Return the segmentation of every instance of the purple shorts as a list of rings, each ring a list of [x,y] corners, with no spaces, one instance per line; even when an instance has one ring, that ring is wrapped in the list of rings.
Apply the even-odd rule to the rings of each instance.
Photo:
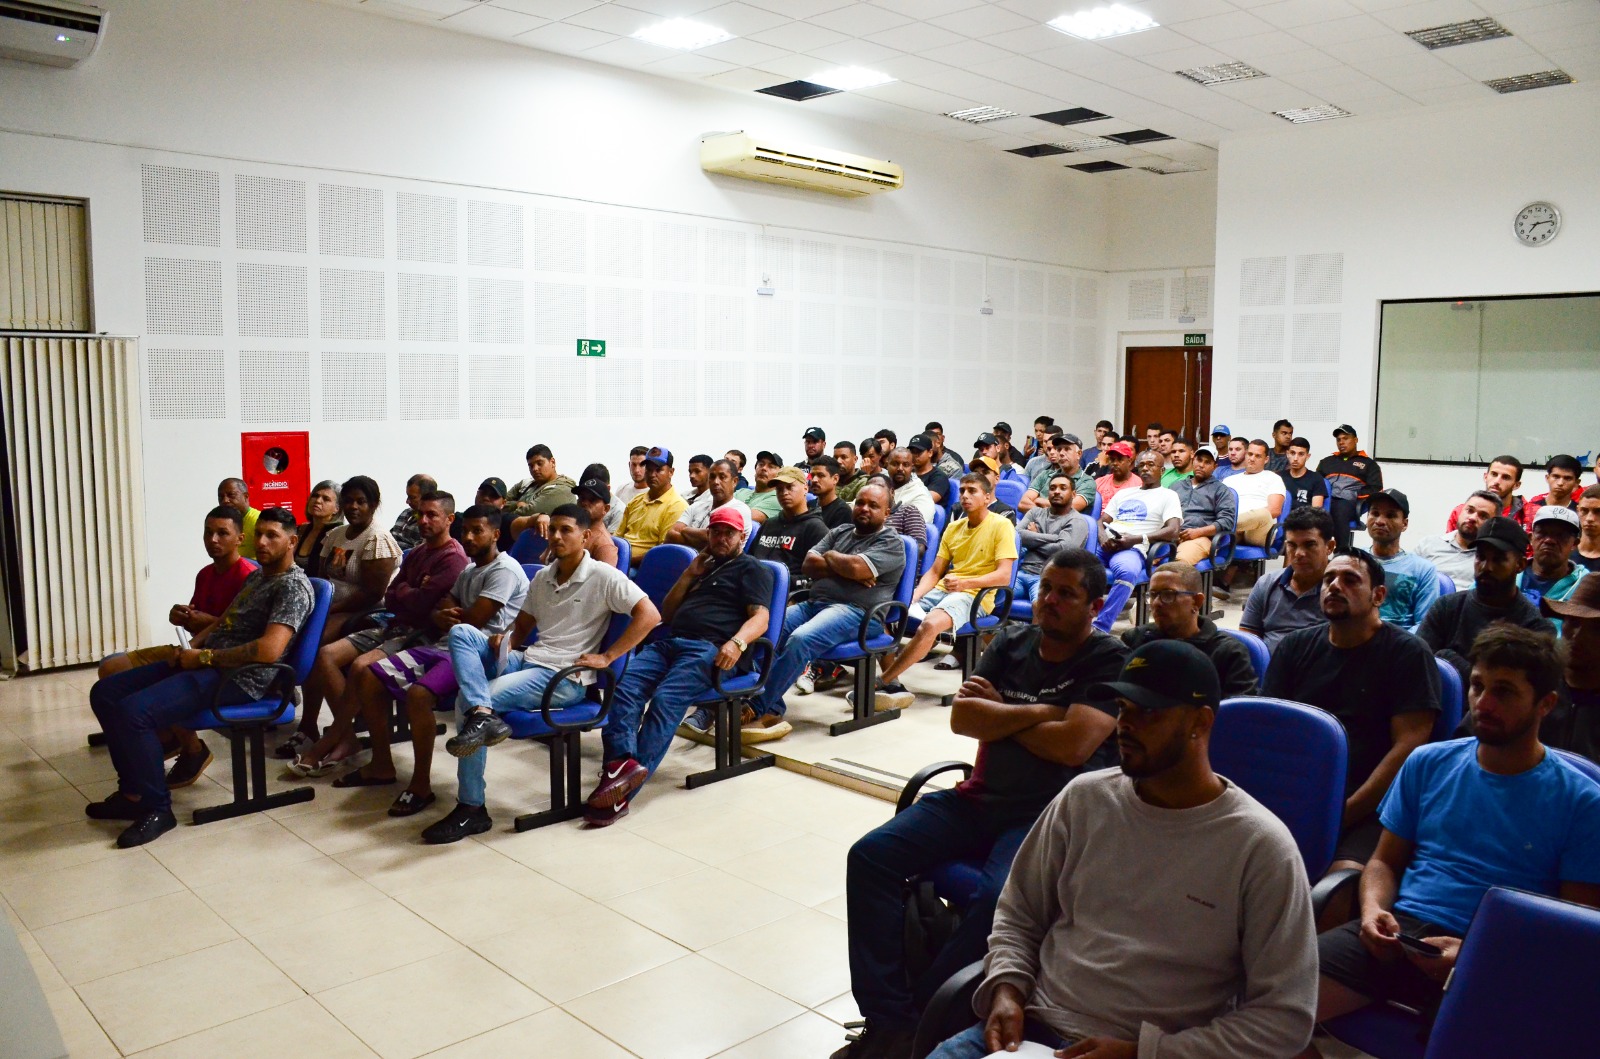
[[[403,699],[412,685],[421,686],[441,701],[457,692],[458,687],[448,649],[431,646],[419,646],[400,651],[371,664],[369,670],[395,699]]]

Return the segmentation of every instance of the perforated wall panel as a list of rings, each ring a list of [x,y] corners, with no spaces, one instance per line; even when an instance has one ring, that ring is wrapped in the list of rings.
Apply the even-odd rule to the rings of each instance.
[[[779,394],[774,414],[781,410],[803,416],[811,420],[820,421],[841,411],[838,397],[841,381],[839,377],[819,368],[814,362],[803,361],[795,366],[795,384],[786,404]],[[852,377],[847,382],[846,389],[859,384],[865,385],[861,380]],[[758,398],[762,392],[762,379],[757,375],[756,384]]]
[[[1099,281],[1093,278],[1080,277],[1075,280],[1075,317],[1079,319],[1094,319],[1099,317]]]
[[[744,232],[712,228],[704,233],[704,281],[707,285],[734,288],[751,287],[748,260],[748,250],[749,238]]]
[[[399,359],[399,407],[401,420],[438,420],[457,419],[460,414],[460,357],[456,352],[441,353],[401,353]]]
[[[211,247],[220,246],[220,177],[216,171],[147,164],[142,164],[141,171],[143,238],[148,243]]]
[[[1289,382],[1289,414],[1297,419],[1332,421],[1338,417],[1339,373],[1330,371],[1292,373]]]
[[[914,318],[912,310],[892,307],[885,307],[880,310],[880,340],[882,353],[885,357],[899,359],[908,359],[913,356],[915,339],[914,330]]]
[[[794,304],[775,298],[762,297],[755,300],[751,314],[753,325],[753,345],[756,352],[769,356],[788,357],[794,350]]]
[[[878,310],[873,306],[846,305],[841,309],[840,338],[841,351],[848,356],[876,356],[880,351]]]
[[[1343,253],[1319,253],[1295,257],[1294,286],[1294,303],[1298,305],[1326,305],[1343,303],[1342,285]]]
[[[524,208],[518,204],[473,200],[467,203],[468,229],[468,263],[474,267],[522,268],[524,260]]]
[[[1280,370],[1262,369],[1240,370],[1238,376],[1236,405],[1243,418],[1270,421],[1283,414],[1284,400],[1284,373]]]
[[[984,279],[982,262],[966,258],[959,258],[951,261],[951,281],[950,306],[968,312],[974,312],[981,305],[984,294]]]
[[[718,352],[740,352],[746,349],[746,312],[748,299],[737,295],[707,293],[703,300],[705,319],[704,323],[705,349]]]
[[[1338,364],[1340,349],[1341,313],[1297,313],[1293,315],[1292,342],[1292,360],[1296,365],[1311,364]]]
[[[1015,359],[1018,364],[1035,365],[1042,361],[1044,325],[1043,321],[1022,319],[1016,322],[1016,346]]]
[[[1170,295],[1169,318],[1175,319],[1186,314],[1201,318],[1208,318],[1212,315],[1211,304],[1211,278],[1208,274],[1199,276],[1173,277],[1170,281]]]
[[[595,366],[596,374],[595,383],[596,389],[595,414],[602,417],[635,419],[646,414],[645,392],[646,362],[608,358]]]
[[[877,369],[869,365],[863,365],[852,372],[850,384],[844,387],[840,399],[840,413],[847,415],[871,415],[880,408]],[[809,400],[809,393],[802,389],[797,396],[803,401]],[[808,377],[807,387],[813,385]],[[808,406],[803,404],[801,410]]]
[[[468,356],[469,419],[520,419],[524,417],[525,363],[524,355],[513,353],[474,354]]]
[[[1054,316],[1068,318],[1074,316],[1074,290],[1075,278],[1069,275],[1052,273],[1048,278],[1048,312]]]
[[[1097,364],[1101,353],[1101,336],[1099,328],[1092,325],[1080,324],[1075,327],[1074,356],[1075,362],[1086,370]]]
[[[306,352],[263,352],[241,351],[239,355],[240,420],[252,423],[305,423],[311,420],[311,383],[310,354]]]
[[[239,336],[301,338],[308,335],[307,308],[307,269],[301,266],[240,263],[237,267],[238,331]]]
[[[644,293],[641,289],[618,287],[595,287],[593,291],[595,337],[604,338],[620,349],[639,348],[644,345]]]
[[[521,278],[509,279],[471,277],[468,281],[468,336],[472,342],[499,343],[521,343],[524,336],[524,287]]]
[[[919,314],[918,323],[917,352],[919,360],[943,360],[949,358],[951,345],[951,316],[948,312],[924,311]]]
[[[399,338],[404,341],[456,341],[458,337],[458,292],[457,277],[453,275],[422,274],[400,272],[397,277],[399,320]]]
[[[226,419],[226,388],[224,378],[224,353],[220,350],[174,350],[152,349],[147,352],[145,371],[147,390],[148,413],[151,419],[171,420]]]
[[[1168,319],[1166,303],[1166,282],[1159,278],[1139,278],[1130,280],[1128,284],[1128,319],[1145,321]]]
[[[582,285],[541,282],[534,285],[535,342],[542,346],[566,346],[570,352],[574,349],[573,343],[580,338],[601,336],[588,334],[587,288]]]
[[[306,185],[304,181],[239,173],[234,180],[236,246],[241,248],[304,254],[307,244],[307,220]]]
[[[913,415],[914,392],[908,384],[903,369],[886,366],[877,370],[877,408],[869,410],[868,414],[875,412],[886,417],[901,417]],[[899,439],[902,446],[909,438],[904,435]]]
[[[918,288],[919,300],[923,305],[945,307],[951,305],[951,262],[946,258],[918,255]]]
[[[1045,337],[1046,348],[1044,357],[1049,364],[1063,366],[1072,359],[1072,350],[1074,325],[1068,322],[1052,319],[1047,323]]]
[[[535,209],[535,268],[542,271],[583,274],[587,271],[588,240],[588,216],[574,211],[542,207]]]
[[[1016,321],[1011,318],[997,315],[983,318],[985,334],[985,360],[990,363],[1010,364],[1014,358]]]
[[[1043,273],[1035,269],[1022,268],[1018,270],[1017,287],[1017,312],[1029,314],[1041,314],[1045,312],[1045,278]]]
[[[796,241],[794,251],[794,290],[800,294],[831,295],[837,292],[838,284],[837,245],[827,241],[801,238]]]
[[[594,270],[597,275],[618,278],[642,279],[644,270],[643,237],[643,222],[634,217],[602,214],[594,217]]]
[[[699,243],[699,229],[694,225],[669,221],[657,221],[652,225],[651,234],[652,277],[655,281],[698,285],[700,278]]]
[[[381,421],[387,418],[388,361],[385,354],[379,351],[328,351],[321,354],[322,392],[322,419],[326,421]]]
[[[591,363],[570,356],[565,359],[547,358],[529,359],[530,381],[534,395],[534,415],[542,419],[584,419],[590,415]],[[616,397],[614,384],[608,382],[606,400],[602,403],[609,409]]]
[[[991,264],[988,272],[987,292],[993,307],[1000,313],[1011,313],[1016,311],[1016,269],[1007,265]]]
[[[1285,349],[1285,320],[1282,314],[1257,314],[1240,316],[1239,361],[1243,364],[1277,364],[1282,362]]]
[[[458,201],[450,197],[402,192],[396,195],[397,256],[400,261],[455,263],[458,257]]]
[[[774,287],[787,295],[793,293],[793,275],[794,265],[793,242],[792,238],[765,234],[758,239],[756,269],[758,279],[765,279],[764,285]]]
[[[690,417],[698,415],[698,362],[687,359],[657,359],[652,362],[651,413],[657,416]]]
[[[325,268],[319,271],[320,335],[324,338],[370,340],[386,339],[386,301],[384,272],[375,271]]]
[[[957,362],[975,361],[981,357],[983,346],[982,317],[970,310],[966,312],[957,311],[951,314],[951,353]]]
[[[1240,303],[1243,307],[1274,307],[1284,305],[1286,300],[1286,257],[1259,257],[1244,259],[1241,265]]]
[[[327,184],[318,186],[318,249],[322,255],[384,258],[385,252],[383,193],[374,188]]]
[[[146,331],[153,334],[200,336],[220,336],[223,332],[222,309],[222,270],[220,262],[151,257],[145,260]]]
[[[705,360],[702,366],[701,401],[703,415],[727,417],[748,415],[751,409],[750,380],[755,366],[738,360]]]
[[[833,304],[825,302],[802,302],[796,306],[796,351],[803,356],[820,356],[831,355],[837,351],[838,311]]]
[[[651,294],[651,348],[659,350],[695,350],[699,348],[698,331],[698,295],[686,292],[657,290]]]
[[[917,298],[916,256],[908,253],[885,250],[881,256],[882,297],[887,300],[902,302],[914,302]]]
[[[876,300],[880,295],[879,254],[877,250],[853,244],[845,244],[842,248],[842,293],[845,297]]]

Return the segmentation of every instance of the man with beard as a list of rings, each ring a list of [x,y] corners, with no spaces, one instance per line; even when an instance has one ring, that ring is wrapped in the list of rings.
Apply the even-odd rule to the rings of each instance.
[[[1476,736],[1422,746],[1406,760],[1380,809],[1381,837],[1360,881],[1360,918],[1325,933],[1318,940],[1320,977],[1316,1017],[1320,1022],[1377,1002],[1393,1001],[1424,1011],[1435,1009],[1482,896],[1490,887],[1502,885],[1600,908],[1600,786],[1539,741],[1540,722],[1555,706],[1561,671],[1559,652],[1549,636],[1496,624],[1474,642],[1468,698]],[[1441,949],[1438,956],[1425,955],[1400,944],[1402,933]],[[1309,1047],[1301,1059],[1315,1059],[1320,1053]]]
[[[1472,590],[1443,596],[1430,607],[1417,633],[1441,659],[1455,667],[1465,681],[1470,671],[1469,655],[1476,638],[1490,623],[1505,622],[1554,637],[1555,628],[1519,590],[1516,583],[1525,566],[1528,536],[1514,520],[1499,516],[1484,522],[1475,539],[1475,577]]]
[[[1163,466],[1159,452],[1147,450],[1139,455],[1136,468],[1142,488],[1119,491],[1103,509],[1099,530],[1102,553],[1112,577],[1136,584],[1144,580],[1151,545],[1164,542],[1176,543],[1182,522],[1183,510],[1176,493],[1159,485]]]
[[[1212,555],[1217,537],[1233,532],[1237,495],[1223,483],[1214,478],[1217,461],[1216,453],[1208,446],[1200,446],[1189,458],[1191,476],[1172,487],[1179,500],[1183,513],[1175,551],[1176,560],[1196,565]],[[1174,448],[1175,454],[1186,454],[1190,451],[1186,442],[1180,441]],[[1229,590],[1220,577],[1216,587],[1225,597]]]
[[[913,453],[907,448],[902,447],[891,450],[884,467],[895,486],[894,504],[909,504],[916,508],[926,521],[932,521],[935,502],[927,487],[915,473]]]
[[[1316,946],[1304,866],[1290,832],[1270,811],[1210,767],[1209,740],[1221,697],[1216,672],[1203,654],[1188,644],[1165,640],[1144,645],[1129,657],[1117,682],[1091,687],[1090,696],[1110,698],[1118,708],[1116,731],[1122,766],[1079,776],[1050,804],[1019,850],[997,908],[982,980],[972,1006],[986,1020],[943,1043],[930,1059],[976,1059],[1015,1050],[1024,1039],[1040,1043],[1062,1056],[1122,1059],[1157,1055],[1276,1059],[1306,1046],[1312,1034],[1316,984]]]
[[[823,454],[811,462],[809,469],[808,491],[816,500],[815,512],[831,530],[849,524],[852,514],[852,503],[838,496],[838,487],[842,474],[842,467],[831,457]]]
[[[1351,540],[1351,524],[1358,518],[1360,506],[1369,500],[1372,495],[1383,489],[1382,471],[1377,461],[1361,450],[1354,426],[1341,423],[1333,432],[1337,452],[1323,458],[1314,471],[1323,478],[1328,492],[1328,510],[1336,528],[1336,542],[1340,548],[1349,547]]]
[[[1310,705],[1332,714],[1346,730],[1348,759],[1342,831],[1331,869],[1360,868],[1371,856],[1381,830],[1375,811],[1406,757],[1429,740],[1440,706],[1440,678],[1428,646],[1416,636],[1381,620],[1380,608],[1386,591],[1383,567],[1371,554],[1356,550],[1336,554],[1326,567],[1321,584],[1320,606],[1328,624],[1292,631],[1274,649],[1261,694]]]
[[[1333,547],[1335,531],[1329,514],[1317,508],[1300,508],[1290,512],[1284,523],[1284,547],[1285,567],[1281,572],[1258,579],[1247,598],[1239,628],[1262,638],[1271,651],[1290,633],[1309,626],[1319,627],[1327,621],[1320,600],[1321,587]],[[1380,577],[1375,585],[1384,583]]]
[[[837,493],[840,499],[853,504],[855,497],[864,486],[868,476],[858,468],[858,454],[856,444],[848,441],[840,441],[834,445],[833,457],[840,467],[840,473]]]
[[[1205,654],[1217,671],[1223,698],[1254,695],[1257,689],[1257,681],[1249,653],[1243,642],[1219,628],[1201,613],[1205,602],[1201,573],[1188,563],[1176,561],[1162,565],[1152,574],[1148,590],[1152,621],[1123,632],[1120,639],[1132,649],[1157,640],[1173,640],[1187,643]]]
[[[704,548],[709,539],[708,530],[711,512],[719,508],[730,505],[741,513],[748,524],[752,516],[749,506],[735,497],[737,469],[733,461],[724,459],[713,462],[707,472],[705,493],[697,500],[689,505],[667,532],[666,541],[699,549]]]
[[[781,512],[781,506],[773,480],[775,475],[783,467],[782,458],[772,451],[763,450],[757,454],[754,472],[755,484],[752,488],[737,490],[734,495],[748,505],[751,515],[756,522],[763,522],[770,518],[777,518]]]
[[[1433,564],[1438,571],[1452,578],[1458,591],[1465,591],[1472,586],[1475,576],[1475,542],[1482,525],[1497,516],[1500,510],[1500,501],[1498,495],[1486,490],[1473,492],[1457,510],[1457,522],[1453,533],[1430,536],[1423,539],[1416,545],[1415,553]]]
[[[826,434],[823,428],[816,426],[805,429],[802,438],[804,453],[804,459],[795,462],[794,466],[803,470],[808,470],[812,463],[819,458],[827,454]]]
[[[954,484],[965,471],[962,461],[954,454],[948,451],[945,445],[945,436],[941,423],[931,420],[925,425],[924,430],[934,442],[933,453],[935,464]]]
[[[1033,625],[1004,627],[955,698],[950,715],[951,731],[979,741],[972,775],[952,790],[930,792],[852,845],[847,862],[847,901],[852,993],[866,1024],[862,1034],[836,1053],[832,1059],[906,1059],[920,1010],[907,975],[903,909],[905,880],[957,857],[984,856],[983,878],[959,928],[926,973],[920,992],[926,995],[950,974],[983,955],[995,905],[1016,851],[1041,811],[1072,777],[1115,764],[1111,735],[1116,725],[1108,703],[1084,694],[1090,685],[1116,677],[1127,650],[1114,638],[1092,628],[1108,585],[1104,569],[1094,556],[1077,549],[1060,551],[1044,569]]]
[[[951,486],[949,478],[935,466],[932,455],[933,439],[923,432],[910,438],[906,447],[912,456],[914,472],[927,489],[934,504],[944,506],[950,494]]]
[[[1065,548],[1083,548],[1093,530],[1090,520],[1072,506],[1075,494],[1072,476],[1058,471],[1048,485],[1048,503],[1030,508],[1019,524],[1019,544],[1026,552],[1017,575],[1016,588],[1031,603],[1037,596],[1040,577],[1045,564],[1052,555]]]
[[[1573,751],[1600,765],[1600,577],[1585,576],[1568,599],[1557,601],[1546,597],[1541,603],[1542,613],[1559,623],[1566,652],[1563,701],[1541,729],[1541,738],[1546,744]]]

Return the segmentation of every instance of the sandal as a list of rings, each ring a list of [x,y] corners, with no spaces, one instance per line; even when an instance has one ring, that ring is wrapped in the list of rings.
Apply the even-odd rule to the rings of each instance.
[[[300,778],[319,778],[343,766],[343,761],[336,762],[323,760],[319,761],[309,760],[302,754],[297,756],[286,765],[286,770],[291,774]]]
[[[273,752],[274,757],[281,759],[296,759],[308,747],[313,744],[316,740],[297,729],[289,738],[275,748]]]
[[[420,812],[432,805],[436,800],[435,794],[431,791],[419,798],[409,790],[405,790],[399,795],[388,810],[388,815],[392,817],[407,817]]]
[[[341,776],[332,783],[333,787],[342,789],[347,788],[394,785],[398,782],[397,777],[380,778],[365,776],[358,767]]]

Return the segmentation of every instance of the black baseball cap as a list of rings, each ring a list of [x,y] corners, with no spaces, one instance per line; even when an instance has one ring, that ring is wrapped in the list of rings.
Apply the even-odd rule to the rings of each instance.
[[[1124,664],[1118,681],[1091,685],[1085,694],[1092,700],[1104,701],[1125,698],[1146,709],[1163,709],[1178,706],[1208,706],[1215,710],[1220,706],[1221,692],[1220,680],[1215,666],[1205,654],[1184,641],[1165,639],[1146,643],[1134,651]]]
[[[1387,488],[1374,495],[1370,500],[1375,501],[1380,497],[1386,498],[1397,506],[1405,517],[1409,518],[1411,511],[1408,498],[1404,492],[1393,488]]]
[[[974,448],[998,444],[998,440],[995,435],[989,432],[982,432],[974,443]]]
[[[767,450],[762,450],[757,453],[755,457],[756,462],[766,461],[780,467],[784,465],[782,458],[774,452]]]
[[[1062,434],[1056,436],[1056,441],[1061,444],[1069,444],[1076,447],[1083,448],[1082,440],[1075,434],[1063,432]]]
[[[997,432],[1003,432],[1009,434],[1013,434],[1014,433],[1010,425],[1003,421],[998,421],[992,429]]]
[[[1358,436],[1355,428],[1348,424],[1341,424],[1332,430],[1332,435],[1335,437],[1342,435]]]
[[[590,477],[583,480],[575,488],[574,492],[580,499],[586,495],[593,499],[605,504],[609,505],[612,499],[608,483],[599,478]]]
[[[1483,523],[1480,527],[1474,545],[1477,546],[1488,545],[1510,553],[1521,555],[1526,553],[1529,543],[1528,534],[1513,520],[1503,516],[1496,516]]]
[[[803,434],[803,440],[810,441],[825,441],[827,436],[823,428],[814,426],[806,429]]]
[[[476,490],[481,493],[488,493],[498,498],[505,498],[507,491],[506,483],[499,477],[489,477],[482,481]]]
[[[909,451],[931,451],[933,443],[931,436],[925,433],[918,433],[910,438],[906,446]]]

